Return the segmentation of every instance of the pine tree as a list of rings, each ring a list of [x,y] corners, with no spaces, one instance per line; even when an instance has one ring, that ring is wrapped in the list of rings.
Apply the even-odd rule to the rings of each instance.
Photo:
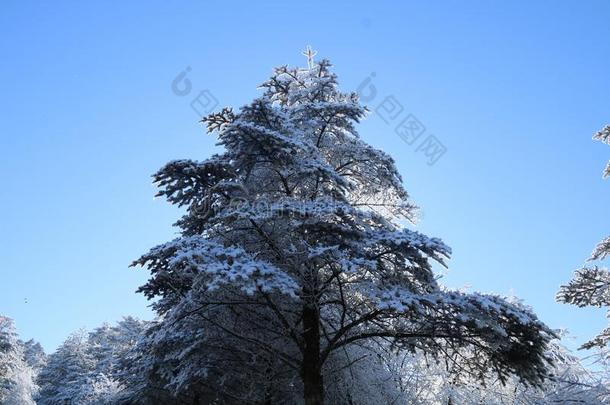
[[[107,324],[102,325],[91,332],[88,337],[88,351],[94,360],[95,364],[94,371],[97,374],[104,374],[108,376],[113,376],[116,372],[115,368],[118,360],[122,358],[136,343],[140,336],[146,328],[147,323],[133,317],[129,316],[125,317],[114,326]]]
[[[130,380],[137,380],[137,372],[123,377],[120,367],[122,361],[129,361],[128,355],[146,329],[147,323],[132,317],[126,317],[113,326],[105,324],[88,333],[82,330],[70,335],[59,348],[47,358],[40,359],[36,344],[31,345],[30,356],[32,363],[39,361],[41,365],[38,380],[42,388],[37,398],[38,403],[51,405],[69,403],[84,405],[121,404],[122,392],[131,384]]]
[[[327,397],[329,403],[336,404],[446,404],[450,403],[464,405],[549,404],[590,404],[607,403],[610,399],[610,389],[603,384],[603,376],[586,368],[580,359],[571,353],[556,340],[548,344],[547,355],[555,361],[551,370],[552,376],[540,388],[526,385],[516,377],[512,377],[503,383],[493,379],[493,371],[490,371],[487,383],[483,385],[475,379],[460,376],[459,365],[437,361],[423,354],[398,353],[379,347],[374,351],[364,349],[360,347],[351,347],[343,353],[342,360],[332,365],[340,370],[329,379]],[[601,371],[603,367],[594,367]]]
[[[34,382],[35,372],[33,368],[27,363],[24,344],[20,341],[12,320],[8,317],[0,316],[0,403],[4,405],[25,405],[34,404],[33,397],[38,389]]]
[[[79,402],[86,394],[83,387],[87,385],[87,379],[94,368],[95,363],[89,352],[87,339],[84,331],[78,331],[69,336],[55,352],[49,355],[47,363],[38,376],[38,382],[40,386],[40,390],[36,403],[43,405],[63,405],[67,403],[87,403],[83,401]]]
[[[513,375],[535,385],[545,379],[547,364],[544,349],[554,334],[529,311],[494,295],[470,294],[445,289],[438,284],[432,262],[444,265],[452,250],[443,242],[400,225],[414,216],[414,208],[391,156],[364,143],[354,127],[367,113],[355,93],[341,93],[327,59],[315,64],[310,58],[308,69],[281,67],[262,86],[264,94],[235,113],[230,107],[202,119],[210,133],[216,133],[225,151],[204,161],[180,160],[170,162],[153,176],[160,193],[171,203],[190,208],[177,224],[182,231],[179,238],[156,247],[133,263],[147,267],[153,276],[140,290],[150,299],[161,318],[155,341],[158,346],[172,347],[178,359],[157,358],[159,367],[169,360],[173,371],[162,376],[170,386],[197,389],[215,372],[219,381],[244,379],[240,372],[256,379],[258,390],[247,394],[267,402],[274,400],[274,382],[286,377],[286,386],[301,390],[306,404],[322,404],[325,398],[323,375],[329,375],[329,359],[352,345],[371,347],[384,342],[401,351],[419,351],[453,360],[466,355],[468,362],[460,361],[462,371],[478,378],[491,368],[502,381]],[[220,371],[197,354],[208,350],[235,366]],[[225,342],[222,348],[213,343]]]
[[[102,403],[114,404],[123,403],[122,399],[126,392],[136,385],[140,378],[139,374],[140,370],[131,369],[129,373],[124,373],[127,364],[133,368],[132,359],[129,354],[135,348],[149,324],[133,317],[127,316],[113,326],[105,324],[90,333],[88,339],[88,350],[95,363],[89,382],[93,400]],[[134,404],[139,403],[132,398],[128,403]]]
[[[47,361],[47,357],[42,346],[41,347],[40,343],[32,339],[31,339],[23,343],[24,349],[24,357],[27,364],[33,369],[36,374],[43,368]]]
[[[10,387],[10,381],[11,369],[15,361],[16,355],[15,347],[17,339],[11,319],[4,317],[0,317],[0,401],[5,398]]]
[[[574,278],[566,285],[562,286],[557,296],[557,301],[576,305],[580,307],[589,306],[606,307],[610,307],[610,272],[608,268],[596,266],[585,266],[576,271]],[[588,260],[589,262],[596,261],[602,261],[610,256],[610,235],[599,243],[594,250]],[[610,340],[610,327],[607,327],[593,339],[583,345],[583,348],[602,347],[607,345]],[[610,145],[610,125],[606,127],[594,135],[593,139]],[[610,164],[609,162],[604,172],[604,178],[610,176]]]
[[[161,405],[172,403],[192,404],[195,397],[192,392],[180,392],[180,381],[191,378],[191,376],[184,376],[185,369],[179,367],[181,361],[188,361],[193,366],[194,360],[190,357],[192,350],[188,351],[189,341],[185,338],[180,346],[181,354],[175,351],[175,344],[171,343],[174,339],[166,335],[160,336],[158,322],[150,322],[130,348],[117,357],[115,366],[116,370],[115,377],[120,384],[121,390],[116,398],[116,404]],[[168,383],[171,378],[178,386],[177,392],[173,392]],[[215,402],[213,394],[208,401],[201,403],[228,403],[227,401]],[[201,357],[209,356],[210,351],[198,350]],[[204,366],[198,370],[191,367],[194,373],[206,373]],[[190,391],[195,391],[193,384],[189,384]],[[230,367],[230,363],[225,363],[224,367]],[[181,339],[177,335],[175,339]]]
[[[23,354],[22,348],[20,347],[18,337],[12,319],[0,315],[0,402],[4,403],[7,399],[11,390],[15,383],[14,378],[18,365]]]

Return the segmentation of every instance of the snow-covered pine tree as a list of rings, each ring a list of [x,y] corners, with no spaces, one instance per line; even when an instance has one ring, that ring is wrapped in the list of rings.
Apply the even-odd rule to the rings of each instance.
[[[4,402],[8,396],[9,391],[14,383],[13,378],[15,372],[15,368],[19,360],[22,355],[22,351],[19,347],[18,338],[12,319],[0,315],[0,402]]]
[[[33,370],[36,375],[44,366],[46,364],[47,358],[43,348],[40,343],[32,339],[31,339],[23,343],[24,349],[24,357],[26,362]]]
[[[192,404],[197,397],[204,403],[232,403],[224,400],[223,395],[215,395],[205,396],[204,390],[192,381],[201,375],[213,373],[209,369],[209,365],[213,360],[214,352],[209,346],[210,340],[199,339],[200,345],[193,349],[190,343],[202,335],[202,331],[190,334],[193,336],[181,336],[179,332],[172,335],[163,334],[160,330],[160,324],[154,321],[149,323],[147,328],[139,337],[133,346],[117,358],[115,378],[120,382],[121,390],[116,398],[116,404],[147,405],[162,405],[170,403]],[[227,391],[226,387],[230,382],[216,385],[220,391]],[[190,381],[188,389],[181,389],[180,381]],[[229,371],[233,365],[231,361],[225,361],[223,366]],[[197,356],[202,359],[201,367],[197,367],[195,352]],[[183,363],[188,363],[188,367],[180,367]],[[248,391],[245,385],[242,391]]]
[[[459,364],[439,362],[423,354],[398,353],[379,346],[373,352],[367,349],[351,346],[341,354],[345,357],[335,366],[340,372],[334,373],[327,381],[327,400],[333,404],[433,404],[487,405],[528,404],[534,405],[569,404],[597,404],[610,402],[610,391],[604,382],[608,369],[599,365],[594,368],[600,371],[588,370],[581,360],[565,348],[558,340],[549,343],[546,354],[555,361],[551,370],[552,376],[542,386],[534,387],[524,384],[515,376],[502,383],[495,378],[490,370],[486,385],[475,379],[463,378],[459,374]],[[354,363],[349,368],[340,367],[342,363]]]
[[[557,301],[572,304],[582,307],[587,306],[610,307],[610,271],[607,267],[593,266],[585,266],[576,271],[574,278],[566,285],[562,286],[557,296]],[[610,256],[610,235],[599,243],[594,250],[588,260],[589,262],[594,261],[602,261]],[[583,345],[583,348],[602,347],[607,345],[610,340],[610,327],[607,327],[593,339]],[[610,145],[610,125],[606,127],[594,135],[593,139]],[[603,174],[604,178],[610,176],[610,163],[609,162]]]
[[[132,401],[122,402],[123,392],[132,381],[138,380],[137,371],[127,377],[122,374],[121,363],[129,360],[128,352],[134,347],[147,327],[147,323],[132,317],[126,317],[115,325],[105,324],[89,333],[81,330],[70,335],[58,349],[42,362],[42,367],[38,379],[42,388],[37,399],[38,403],[44,405],[64,404],[67,400],[82,405],[106,405],[124,403],[137,403]],[[38,356],[36,345],[31,345],[29,357],[34,364]]]
[[[93,330],[88,337],[88,351],[95,361],[94,373],[110,376],[114,375],[117,371],[115,370],[117,363],[136,343],[146,328],[147,323],[131,316],[125,317],[114,326],[106,324]]]
[[[134,386],[140,378],[139,374],[140,370],[135,370],[128,375],[123,374],[124,365],[132,360],[129,355],[146,330],[148,323],[133,317],[127,316],[113,326],[105,324],[97,328],[90,333],[88,339],[88,350],[95,363],[89,379],[90,388],[96,403],[113,404],[126,403],[135,404],[135,401],[123,402],[124,392]]]
[[[34,404],[33,397],[37,390],[37,386],[34,382],[34,377],[35,373],[32,367],[26,362],[24,345],[19,339],[12,319],[0,315],[0,403],[4,405],[27,405]]]
[[[383,340],[397,349],[446,356],[449,361],[462,351],[461,371],[482,378],[491,368],[502,381],[513,375],[532,384],[541,384],[547,372],[545,348],[553,333],[531,313],[496,296],[449,291],[439,286],[431,262],[443,264],[452,251],[443,242],[402,226],[400,218],[412,218],[414,210],[392,158],[359,139],[355,126],[367,113],[355,93],[341,93],[329,61],[310,62],[308,69],[279,67],[262,86],[265,94],[235,112],[230,107],[202,119],[209,132],[216,133],[225,151],[203,161],[173,160],[153,175],[162,195],[174,204],[191,208],[179,222],[181,237],[156,247],[133,263],[149,268],[153,277],[139,290],[151,299],[162,320],[155,343],[175,348],[171,372],[163,375],[169,385],[185,388],[206,384],[206,361],[196,352],[203,349],[207,334],[225,337],[236,353],[250,354],[233,360],[243,362],[244,373],[255,363],[261,372],[253,375],[263,392],[250,391],[249,397],[273,402],[272,387],[264,381],[277,381],[277,363],[298,378],[286,386],[301,390],[306,404],[322,404],[325,396],[323,375],[333,372],[326,367],[329,358],[351,345],[372,346]],[[234,366],[214,373],[238,374],[242,369]],[[158,364],[172,360],[165,356]]]
[[[63,405],[67,403],[88,403],[82,399],[87,395],[85,388],[87,384],[87,380],[95,364],[93,359],[88,350],[87,334],[83,331],[78,331],[69,336],[55,352],[49,355],[47,363],[38,376],[38,383],[40,387],[40,391],[37,397],[37,403],[41,405]]]

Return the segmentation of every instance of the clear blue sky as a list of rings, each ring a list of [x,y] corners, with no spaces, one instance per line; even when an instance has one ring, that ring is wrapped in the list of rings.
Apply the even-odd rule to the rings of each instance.
[[[372,71],[378,94],[371,107],[392,95],[448,148],[436,165],[427,166],[425,156],[406,143],[375,113],[359,127],[364,140],[393,154],[414,200],[424,209],[419,229],[442,238],[454,248],[447,285],[522,297],[550,326],[569,328],[581,343],[605,325],[604,311],[555,304],[554,293],[584,261],[599,240],[610,232],[610,182],[601,180],[601,171],[610,157],[610,148],[590,140],[593,133],[610,121],[610,3],[602,1],[444,2],[377,2],[276,1],[263,4],[252,2],[39,2],[3,1],[0,7],[0,172],[2,177],[0,205],[0,312],[14,318],[23,337],[39,339],[47,349],[53,349],[73,330],[119,319],[123,315],[151,316],[144,298],[133,292],[147,277],[145,270],[128,269],[128,264],[153,245],[173,238],[178,211],[161,200],[154,200],[150,175],[169,160],[179,158],[204,159],[214,151],[215,140],[205,134],[189,103],[200,91],[208,88],[221,105],[242,106],[258,94],[257,87],[277,64],[306,64],[301,51],[308,43],[333,62],[344,90],[354,90]],[[192,93],[182,98],[171,92],[171,81],[189,65]]]

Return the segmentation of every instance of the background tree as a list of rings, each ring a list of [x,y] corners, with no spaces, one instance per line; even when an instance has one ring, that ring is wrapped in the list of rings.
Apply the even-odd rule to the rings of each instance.
[[[37,399],[39,404],[64,404],[66,400],[74,404],[89,405],[116,404],[122,402],[124,391],[127,387],[122,384],[121,364],[138,341],[146,329],[147,323],[132,317],[126,317],[113,326],[105,324],[89,333],[81,330],[73,334],[52,354],[48,358],[39,374],[38,379],[41,389]],[[130,376],[133,380],[137,379],[137,374]]]
[[[573,304],[581,307],[588,306],[606,307],[610,306],[610,272],[607,267],[591,266],[585,266],[576,271],[574,278],[566,285],[562,286],[557,296],[557,300],[561,302]],[[587,261],[602,261],[610,255],[610,236],[604,239],[598,244]],[[583,348],[602,347],[607,345],[610,340],[610,326],[601,332],[593,339],[583,345]],[[610,126],[606,126],[604,129],[595,134],[594,139],[610,145]],[[604,177],[610,176],[610,164],[609,162],[604,172]]]
[[[447,362],[427,356],[423,353],[412,354],[393,351],[388,348],[378,348],[372,352],[369,348],[351,346],[336,365],[338,371],[328,379],[328,402],[335,404],[467,404],[506,405],[536,405],[576,403],[588,404],[607,403],[610,399],[610,391],[607,386],[607,365],[594,367],[595,372],[586,368],[581,360],[572,354],[557,341],[553,341],[548,347],[546,355],[555,360],[548,379],[539,388],[524,383],[514,376],[503,382],[498,380],[491,371],[484,384],[468,375],[462,375],[455,363]]]
[[[117,364],[120,370],[119,377],[122,386],[121,401],[132,404],[201,403],[262,403],[267,393],[271,394],[263,379],[259,379],[259,369],[260,357],[246,345],[239,345],[229,336],[220,336],[209,331],[194,330],[186,320],[169,331],[161,327],[162,322],[153,322],[137,343]],[[278,386],[282,381],[273,381],[274,386]],[[274,392],[274,399],[278,399]]]
[[[37,391],[37,387],[34,381],[35,375],[35,371],[26,360],[26,348],[23,343],[19,339],[13,321],[9,317],[0,316],[0,403],[7,405],[25,405],[34,404],[33,397]]]
[[[325,373],[326,397],[328,402],[334,404],[444,404],[448,403],[502,405],[507,404],[604,403],[610,400],[610,391],[604,382],[608,380],[608,355],[604,352],[595,355],[596,363],[590,370],[579,359],[554,340],[548,346],[546,354],[555,361],[549,379],[539,387],[533,387],[512,376],[502,384],[490,370],[485,386],[468,374],[460,374],[459,364],[421,353],[411,353],[394,350],[391,344],[383,343],[375,346],[354,344],[332,354],[327,363],[329,372]],[[157,338],[155,322],[149,323],[128,317],[113,326],[105,324],[89,333],[77,332],[77,336],[86,337],[86,351],[90,353],[94,363],[91,367],[81,368],[68,379],[56,379],[54,392],[64,392],[64,401],[79,405],[156,404],[192,404],[195,397],[193,391],[175,396],[158,379],[157,384],[152,383],[146,362],[160,354],[151,355],[148,348],[155,347],[152,341]],[[250,382],[261,377],[253,366],[251,371],[239,370],[234,377],[242,377],[238,382],[219,378],[220,373],[210,372],[205,386],[199,387],[199,401],[208,404],[243,403],[264,402],[265,396],[257,397],[256,385]],[[298,381],[290,381],[280,375],[281,384],[266,384],[266,390],[261,391],[270,401],[291,404],[303,403],[298,391]],[[32,385],[31,372],[15,373],[12,388],[1,404],[14,405],[34,404],[30,390]],[[197,348],[198,356],[219,359],[228,357],[224,350],[214,354],[215,349],[211,344]],[[24,357],[37,359],[40,365],[45,363],[38,344],[32,341],[22,344],[24,348],[30,347],[34,355],[25,353]],[[175,353],[170,351],[165,354],[169,359],[163,372],[172,375]],[[230,369],[239,363],[215,364],[226,371],[222,376],[231,376]],[[245,348],[234,345],[234,350],[242,354],[246,352]],[[50,403],[49,398],[41,397],[37,403]],[[11,364],[18,364],[21,357],[16,356]],[[37,361],[29,361],[30,366]],[[240,386],[243,381],[248,385]]]
[[[3,401],[5,400],[11,387],[14,383],[12,379],[17,363],[22,355],[19,350],[17,333],[16,333],[13,322],[10,318],[0,316],[0,400]]]
[[[45,365],[47,361],[47,356],[43,348],[39,343],[32,339],[31,339],[23,343],[24,351],[24,358],[26,362],[33,370],[35,375],[37,375]]]
[[[87,393],[83,390],[90,373],[94,366],[94,361],[88,350],[88,344],[86,334],[83,330],[74,333],[68,337],[56,351],[49,356],[46,366],[42,369],[38,377],[38,382],[41,388],[37,399],[37,403],[43,405],[63,405],[67,403],[78,403]]]
[[[191,208],[179,222],[181,237],[154,248],[134,263],[149,268],[153,277],[139,290],[151,299],[161,319],[155,345],[172,347],[177,358],[160,358],[158,363],[175,361],[172,372],[163,376],[174,389],[205,386],[206,373],[197,352],[210,336],[226,336],[245,357],[230,370],[233,376],[255,364],[258,387],[264,387],[266,369],[297,376],[306,404],[324,403],[324,376],[332,371],[327,367],[332,356],[355,344],[371,347],[384,342],[403,352],[421,351],[453,361],[460,357],[461,371],[482,379],[490,368],[503,381],[514,375],[532,384],[541,384],[546,374],[545,348],[553,333],[530,312],[493,295],[467,294],[441,288],[433,271],[432,261],[443,265],[451,250],[439,239],[429,237],[400,225],[400,219],[411,219],[415,211],[391,157],[360,140],[354,125],[367,113],[354,93],[341,93],[327,60],[315,63],[310,59],[308,69],[279,67],[263,86],[264,94],[235,113],[229,108],[203,119],[209,131],[217,133],[224,152],[202,162],[187,160],[171,161],[154,176],[160,194],[176,205]],[[267,398],[263,388],[258,397]]]

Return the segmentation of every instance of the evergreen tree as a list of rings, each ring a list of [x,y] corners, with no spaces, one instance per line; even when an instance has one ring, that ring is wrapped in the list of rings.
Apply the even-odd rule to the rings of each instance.
[[[88,337],[88,351],[93,358],[95,363],[94,373],[99,374],[103,374],[111,376],[116,374],[116,365],[119,359],[123,358],[128,351],[136,344],[141,335],[146,329],[147,323],[133,317],[129,316],[124,318],[114,326],[105,324],[91,332]]]
[[[37,387],[34,381],[35,372],[26,361],[24,344],[20,341],[12,320],[8,317],[0,316],[0,403],[4,405],[27,405],[34,404],[33,397],[37,391]]]
[[[277,401],[275,382],[284,380],[286,387],[301,391],[306,404],[322,404],[325,398],[324,375],[331,379],[330,358],[352,346],[371,347],[385,343],[402,352],[420,351],[452,361],[460,358],[460,371],[481,379],[491,370],[503,381],[513,375],[534,385],[543,383],[547,368],[545,347],[554,334],[529,311],[494,295],[470,294],[444,289],[437,281],[432,262],[444,265],[452,250],[438,238],[432,238],[400,224],[414,216],[414,207],[391,157],[363,142],[354,127],[367,113],[355,93],[341,93],[327,59],[315,64],[311,59],[307,69],[279,67],[263,86],[264,94],[235,113],[230,107],[203,119],[209,132],[216,133],[225,151],[204,161],[180,160],[170,162],[153,176],[162,196],[175,205],[190,207],[179,223],[181,237],[152,249],[133,264],[146,266],[153,276],[141,289],[161,317],[154,339],[158,354],[163,346],[179,357],[158,356],[154,362],[161,371],[166,363],[172,368],[157,374],[171,389],[198,392],[211,376],[220,382],[254,379],[253,390],[244,395],[263,402]],[[223,370],[199,354],[210,350],[232,366]],[[193,402],[202,401],[195,393]]]
[[[608,268],[597,266],[585,266],[576,271],[574,278],[566,285],[562,286],[557,296],[557,301],[576,305],[580,307],[589,306],[606,307],[610,307],[610,272]],[[602,240],[595,248],[588,260],[589,262],[598,261],[602,261],[610,256],[610,236]],[[583,345],[583,348],[602,347],[607,345],[610,340],[610,327],[607,327],[593,339]],[[593,139],[597,140],[610,145],[610,126],[606,126],[605,128],[594,135]],[[610,176],[610,162],[604,172],[604,177]]]
[[[89,352],[87,339],[84,331],[78,331],[67,338],[57,350],[48,357],[48,362],[38,376],[38,382],[40,386],[40,391],[36,402],[41,405],[63,405],[67,403],[78,403],[86,394],[82,387],[87,385],[87,380],[94,367],[94,361]]]
[[[121,365],[146,329],[147,323],[132,317],[126,317],[114,326],[105,324],[88,334],[83,331],[79,331],[70,336],[44,363],[39,375],[38,380],[42,388],[38,396],[38,403],[43,404],[63,404],[67,401],[72,404],[89,405],[105,405],[121,403],[122,393],[128,386],[134,384],[131,380],[137,380],[137,373],[131,374],[125,378],[121,373]],[[32,352],[36,351],[33,345]]]
[[[12,378],[17,363],[21,354],[20,354],[18,346],[18,339],[13,322],[10,318],[0,316],[0,402],[6,399],[13,383]]]
[[[494,378],[493,371],[489,372],[486,384],[471,378],[463,378],[459,371],[459,363],[455,364],[438,361],[421,353],[415,355],[395,352],[386,348],[377,348],[373,351],[359,347],[350,347],[334,365],[340,371],[332,375],[328,382],[328,402],[334,404],[443,404],[482,405],[534,404],[541,405],[576,403],[583,404],[609,403],[610,399],[610,391],[596,371],[587,370],[579,358],[573,355],[556,340],[548,344],[547,355],[553,359],[554,365],[551,370],[551,376],[542,386],[536,387],[529,386],[513,376],[503,383]],[[595,369],[609,369],[599,366]]]
[[[183,353],[176,353],[175,346],[167,336],[162,339],[163,344],[159,344],[159,323],[151,322],[139,337],[134,345],[117,358],[115,378],[119,381],[121,389],[116,398],[116,403],[120,404],[143,405],[162,405],[170,403],[177,403],[192,404],[195,397],[192,392],[174,392],[167,386],[171,376],[177,376],[181,371],[178,366],[183,359],[187,358],[193,352],[185,349]],[[209,354],[210,350],[199,350],[199,354],[202,358]],[[186,336],[181,348],[187,348],[189,343]],[[203,403],[214,403],[212,394],[209,400]],[[199,373],[206,372],[205,368],[200,368]],[[230,367],[230,363],[225,363],[225,367]],[[191,384],[191,391],[195,391]],[[180,380],[179,376],[175,380]]]
[[[24,349],[24,357],[26,362],[33,370],[36,374],[43,368],[47,361],[47,357],[42,346],[41,347],[40,343],[32,339],[31,339],[23,343]]]

